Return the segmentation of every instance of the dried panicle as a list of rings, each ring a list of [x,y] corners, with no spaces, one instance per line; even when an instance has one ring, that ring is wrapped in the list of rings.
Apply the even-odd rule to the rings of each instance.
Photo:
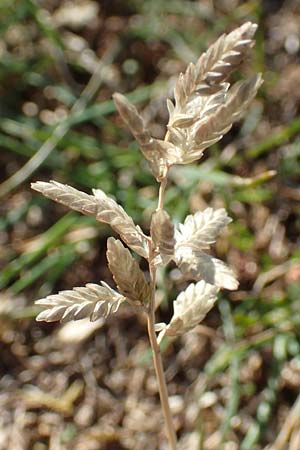
[[[217,298],[218,288],[202,280],[195,284],[190,284],[186,290],[180,293],[174,302],[174,313],[170,322],[167,326],[161,333],[159,340],[161,340],[163,336],[175,336],[180,335],[192,329],[203,320],[206,315],[213,306]]]
[[[180,74],[174,92],[175,101],[167,100],[169,115],[166,137],[163,141],[152,137],[137,109],[122,94],[113,94],[114,102],[123,120],[137,141],[155,177],[161,184],[159,195],[158,208],[151,218],[150,237],[146,236],[120,206],[102,191],[97,189],[90,195],[54,181],[33,183],[32,188],[52,199],[84,214],[95,216],[97,220],[109,224],[129,247],[149,261],[150,284],[146,279],[137,262],[121,241],[110,237],[107,242],[107,253],[108,265],[119,291],[115,291],[103,282],[99,285],[91,284],[49,296],[36,302],[45,308],[36,319],[51,322],[57,320],[64,322],[89,317],[92,321],[116,311],[121,303],[125,301],[140,311],[146,312],[148,317],[148,327],[162,403],[167,425],[170,448],[176,448],[176,435],[171,425],[172,421],[167,400],[168,397],[158,345],[164,336],[178,336],[190,330],[202,321],[214,304],[220,287],[232,290],[238,288],[238,282],[232,270],[223,262],[205,252],[216,240],[223,228],[231,222],[225,210],[208,208],[187,217],[176,231],[168,214],[162,207],[169,168],[175,164],[187,164],[200,159],[205,149],[220,140],[236,120],[239,120],[253,98],[262,82],[261,76],[257,75],[245,81],[236,83],[231,87],[227,79],[232,71],[236,69],[252,46],[256,25],[248,22],[229,34],[221,36],[199,59],[196,64],[190,64],[184,74]],[[174,314],[169,324],[154,324],[155,306],[155,283],[157,266],[169,263],[173,258],[185,278],[196,280],[180,293],[174,302]],[[160,332],[157,340],[154,332]]]
[[[175,153],[176,151],[172,144],[166,142],[152,137],[149,131],[146,127],[142,118],[135,107],[124,96],[119,93],[115,93],[113,96],[114,101],[120,115],[126,125],[130,130],[140,146],[141,150],[148,161],[151,169],[155,177],[159,180],[164,177],[167,166],[167,161],[171,161],[176,160],[177,156]]]
[[[167,103],[169,115],[168,129],[164,141],[152,138],[136,108],[124,97],[115,93],[114,98],[118,111],[138,142],[144,155],[149,162],[153,173],[158,181],[164,178],[169,168],[175,164],[188,164],[201,158],[204,150],[218,141],[228,132],[234,122],[240,118],[256,94],[257,90],[261,83],[261,77],[258,75],[243,83],[237,83],[229,90],[230,84],[225,81],[231,72],[236,69],[253,44],[253,39],[257,26],[248,22],[227,35],[223,35],[199,59],[196,64],[190,64],[184,74],[180,74],[174,92],[175,104],[168,98]]]
[[[234,272],[224,263],[218,259],[206,254],[202,250],[209,249],[210,245],[214,243],[217,237],[225,226],[232,221],[223,208],[215,210],[208,208],[193,215],[188,215],[183,224],[179,224],[179,230],[176,230],[175,237],[176,238],[174,259],[180,269],[187,278],[198,281],[202,279],[211,284],[231,290],[237,289],[238,285]]]
[[[157,265],[162,264],[166,264],[173,258],[175,241],[174,236],[174,227],[168,214],[165,210],[158,210],[153,213],[151,221],[150,232],[152,240],[154,245],[157,249],[159,253],[158,257]]]
[[[150,286],[146,281],[145,277],[138,264],[127,249],[123,245],[120,241],[110,237],[107,242],[107,253],[108,265],[119,290],[128,300],[133,302],[134,305],[140,306],[148,303],[150,296]]]
[[[37,304],[47,308],[37,316],[36,321],[42,321],[51,322],[59,320],[63,322],[74,320],[79,320],[90,316],[90,321],[94,321],[101,317],[107,317],[108,315],[117,311],[120,305],[126,298],[121,295],[104,282],[101,282],[101,285],[90,283],[83,287],[77,287],[72,290],[62,291],[55,295],[48,296],[35,302]]]
[[[102,191],[98,189],[93,191],[94,195],[90,195],[63,184],[54,181],[44,182],[40,182],[32,183],[32,188],[40,192],[47,197],[84,214],[95,216],[97,220],[108,224],[119,234],[126,244],[143,257],[148,258],[148,243],[140,228],[135,225],[131,217],[127,215],[124,209]]]
[[[239,119],[253,98],[261,82],[260,77],[254,78],[243,84],[238,83],[235,87],[229,90],[230,83],[225,82],[231,72],[237,68],[254,43],[253,39],[257,26],[248,22],[227,35],[223,35],[199,59],[196,64],[190,64],[184,74],[180,74],[174,92],[175,104],[168,98],[167,103],[169,115],[168,129],[165,140],[171,143],[176,150],[172,153],[177,156],[177,160],[168,161],[168,165],[179,164],[187,164],[201,158],[204,150],[222,138],[224,134],[228,132],[234,121]]]

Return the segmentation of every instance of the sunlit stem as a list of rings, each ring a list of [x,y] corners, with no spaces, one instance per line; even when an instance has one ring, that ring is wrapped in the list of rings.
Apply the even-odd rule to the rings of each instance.
[[[150,243],[149,268],[150,274],[151,296],[148,312],[148,333],[153,355],[154,364],[162,409],[165,420],[167,434],[170,450],[177,450],[177,439],[172,420],[172,417],[169,404],[169,400],[166,381],[162,361],[159,344],[158,343],[155,330],[155,303],[156,281],[156,268],[153,261],[155,250]],[[164,203],[164,196],[167,183],[167,173],[166,173],[160,184],[158,205],[156,211],[163,209]]]
[[[167,184],[167,174],[162,180],[159,189],[159,197],[157,209],[156,209],[157,211],[163,209],[164,203],[164,197],[165,191]]]
[[[170,450],[177,450],[177,440],[172,420],[170,408],[167,388],[159,345],[158,346],[155,330],[155,297],[156,275],[156,269],[150,262],[151,293],[151,297],[148,314],[148,333],[153,355],[153,358],[160,398],[163,414],[165,419],[166,429]]]

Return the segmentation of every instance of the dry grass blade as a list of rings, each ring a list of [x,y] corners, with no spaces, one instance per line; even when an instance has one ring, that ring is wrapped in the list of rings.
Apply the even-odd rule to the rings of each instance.
[[[148,243],[140,228],[136,227],[131,217],[127,215],[123,208],[101,190],[93,190],[94,195],[89,195],[74,188],[54,181],[46,182],[41,182],[32,183],[32,189],[40,192],[47,197],[70,208],[85,214],[95,216],[97,220],[108,224],[119,234],[126,244],[143,257],[148,258]]]
[[[166,329],[162,331],[162,335],[169,336],[176,336],[190,330],[203,320],[206,315],[213,306],[217,298],[218,288],[202,280],[195,284],[190,284],[186,290],[180,293],[174,303],[174,313],[172,318]]]
[[[127,299],[111,288],[105,283],[101,281],[101,285],[90,283],[83,287],[77,287],[72,290],[62,291],[55,295],[50,295],[43,299],[37,300],[36,304],[46,308],[37,316],[36,321],[42,321],[51,322],[59,320],[65,322],[72,320],[79,320],[89,316],[91,321],[94,321],[101,317],[107,317],[109,314],[117,311],[121,303]]]
[[[145,277],[138,264],[127,249],[123,245],[119,240],[110,237],[107,242],[107,253],[108,265],[119,290],[127,299],[132,301],[134,305],[140,306],[148,303],[150,296],[150,286],[146,281]]]
[[[165,210],[159,210],[153,213],[150,228],[150,232],[154,245],[157,249],[162,263],[167,264],[172,258],[174,254],[174,247],[175,243],[174,234],[174,227],[168,214]]]

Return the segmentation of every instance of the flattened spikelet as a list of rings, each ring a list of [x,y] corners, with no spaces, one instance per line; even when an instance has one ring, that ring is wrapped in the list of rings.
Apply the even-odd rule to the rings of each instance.
[[[128,249],[126,249],[120,241],[110,237],[107,242],[107,253],[108,265],[119,291],[136,305],[142,305],[147,303],[150,297],[150,286],[146,281],[145,277],[138,264],[131,255]]]
[[[251,78],[243,82],[237,82],[227,93],[227,88],[223,87],[221,93],[216,96],[215,103],[211,104],[211,109],[207,108],[206,111],[202,111],[202,106],[210,104],[198,100],[194,104],[195,108],[193,125],[189,127],[183,128],[173,126],[169,127],[169,139],[178,150],[178,158],[176,163],[181,164],[188,164],[198,159],[202,156],[204,150],[220,140],[230,129],[235,121],[239,120],[242,116],[255,96],[259,87],[262,83],[261,75],[256,75]],[[177,117],[175,114],[172,120]]]
[[[40,192],[47,197],[70,208],[85,214],[95,216],[97,220],[108,224],[119,234],[126,244],[143,257],[147,258],[148,254],[148,245],[147,241],[139,227],[136,227],[131,217],[127,215],[123,208],[101,190],[93,190],[94,195],[89,195],[74,188],[54,181],[46,182],[41,182],[32,183],[32,188]]]
[[[220,288],[231,290],[237,290],[239,283],[233,270],[222,261],[203,252],[195,250],[190,247],[180,247],[175,254],[177,264],[186,279],[191,279],[196,281],[203,280]]]
[[[260,76],[254,77],[244,83],[237,83],[232,89],[228,90],[230,85],[226,80],[231,72],[236,69],[254,43],[253,38],[257,25],[248,22],[227,35],[221,36],[199,59],[196,64],[191,63],[184,74],[180,74],[174,90],[175,104],[168,98],[167,103],[169,115],[168,129],[165,140],[173,144],[177,152],[172,152],[178,157],[168,163],[169,165],[178,164],[188,164],[201,158],[205,149],[217,142],[229,131],[234,121],[239,119],[255,95],[261,82]]]
[[[210,284],[206,283],[202,280],[195,284],[190,284],[187,289],[179,294],[173,304],[174,308],[174,314],[168,326],[162,332],[160,339],[164,336],[175,336],[180,335],[190,330],[203,320],[206,315],[213,306],[217,298],[218,288]]]
[[[159,252],[162,264],[167,264],[172,258],[174,254],[174,247],[175,243],[174,234],[174,227],[168,214],[165,210],[158,210],[153,213],[151,222],[150,231],[151,236],[154,244],[157,248]]]
[[[116,92],[113,96],[114,101],[120,115],[124,122],[140,145],[141,150],[148,161],[151,169],[154,176],[159,180],[163,177],[169,161],[172,161],[176,159],[176,152],[172,144],[152,137],[149,131],[146,127],[142,118],[135,107],[122,95]]]
[[[176,230],[175,238],[176,238],[174,259],[182,272],[186,278],[198,281],[202,279],[206,282],[219,287],[234,290],[238,288],[238,282],[233,271],[224,263],[218,259],[206,254],[202,250],[209,249],[211,244],[215,243],[216,239],[224,227],[231,222],[231,218],[227,214],[226,210],[222,208],[215,210],[208,208],[193,215],[188,215],[183,224],[179,224],[179,230]]]
[[[207,248],[215,242],[222,229],[231,222],[231,219],[224,208],[214,210],[213,208],[207,208],[203,211],[199,211],[192,215],[187,216],[183,224],[178,225],[179,230],[176,231],[176,248],[183,245],[187,245],[199,250]]]
[[[60,183],[55,181],[45,182],[38,181],[31,184],[31,188],[41,193],[45,196],[72,209],[80,212],[87,215],[91,215],[95,216],[97,213],[98,206],[96,198],[93,196],[80,191],[70,186],[66,185]]]
[[[36,321],[42,321],[51,322],[59,320],[63,322],[82,319],[88,316],[92,322],[101,317],[107,317],[108,315],[117,311],[121,303],[127,299],[111,288],[105,283],[101,281],[101,285],[90,283],[83,287],[77,287],[72,290],[62,291],[55,295],[51,295],[43,299],[37,300],[35,304],[44,306],[46,308],[37,316]]]
[[[148,243],[141,229],[135,225],[131,217],[126,213],[124,209],[111,198],[106,195],[102,190],[94,189],[93,192],[100,206],[96,217],[99,221],[107,223],[119,234],[125,243],[137,253],[146,258],[148,257]]]
[[[235,70],[252,47],[254,43],[253,38],[258,25],[248,22],[226,35],[222,35],[199,59],[195,65],[191,63],[188,67],[185,73],[180,75],[175,90],[175,98],[177,103],[183,106],[195,90],[201,94],[207,96],[213,94],[219,90],[223,81],[228,77],[231,72]]]
[[[239,120],[255,96],[259,87],[262,83],[262,79],[260,74],[258,74],[245,81],[236,83],[230,90],[226,99],[226,102],[215,112],[217,113],[211,115],[205,120],[199,124],[195,130],[195,138],[196,146],[202,150],[206,148],[221,139],[225,133],[227,133],[235,121]]]

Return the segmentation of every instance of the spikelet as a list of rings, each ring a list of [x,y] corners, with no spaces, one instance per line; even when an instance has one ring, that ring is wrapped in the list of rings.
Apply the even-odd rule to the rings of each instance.
[[[226,35],[222,35],[199,59],[196,64],[191,63],[184,74],[180,74],[174,90],[175,106],[169,98],[167,104],[169,115],[168,129],[165,140],[173,144],[176,150],[173,155],[177,155],[176,161],[170,161],[168,165],[179,164],[187,164],[201,158],[205,149],[220,140],[230,129],[234,121],[239,119],[255,95],[261,81],[260,77],[254,78],[245,83],[238,83],[229,91],[230,84],[226,80],[232,71],[237,68],[254,44],[253,38],[257,25],[248,22]]]
[[[117,232],[125,243],[133,250],[145,258],[147,258],[149,253],[148,242],[139,226],[135,225],[132,218],[126,213],[124,209],[111,198],[105,194],[101,189],[94,189],[93,193],[101,207],[99,209],[96,217],[99,221],[107,223]]]
[[[181,292],[173,303],[174,313],[170,322],[162,332],[159,337],[159,342],[165,336],[178,336],[192,329],[203,320],[206,315],[213,306],[217,298],[218,288],[210,284],[206,283],[202,280],[195,284],[193,283],[189,285],[185,291]]]
[[[221,93],[223,97],[215,106],[211,111],[207,110],[205,115],[201,115],[196,107],[194,118],[195,119],[191,126],[184,128],[169,126],[169,131],[168,138],[177,149],[178,158],[176,164],[187,164],[197,160],[203,155],[203,151],[208,147],[219,141],[230,129],[235,121],[240,119],[255,96],[259,87],[262,83],[261,75],[257,75],[245,81],[236,83],[228,92],[224,87]]]
[[[131,104],[121,93],[116,93],[112,95],[118,111],[122,119],[137,141],[145,157],[148,161],[152,172],[158,181],[163,178],[170,162],[177,160],[176,150],[172,144],[152,137],[149,131],[146,127],[142,118],[133,104]]]
[[[236,278],[236,276],[232,269],[227,266],[224,262],[206,253],[199,251],[187,246],[183,247],[181,245],[175,252],[175,259],[176,263],[186,279],[190,279],[196,281],[203,280],[220,288],[231,290],[236,290],[239,284]]]
[[[189,99],[194,92],[207,96],[213,94],[219,90],[222,82],[227,79],[231,72],[235,70],[242,61],[254,44],[253,37],[258,25],[248,22],[226,35],[222,35],[198,60],[196,64],[190,63],[185,73],[180,75],[175,88],[175,102],[182,107]]]
[[[207,208],[203,211],[199,211],[192,215],[187,216],[183,224],[179,224],[175,234],[176,234],[176,249],[180,246],[188,246],[199,250],[209,248],[209,246],[215,242],[222,229],[232,221],[224,208],[214,210],[213,208]]]
[[[41,193],[45,196],[72,209],[80,212],[87,215],[96,216],[98,208],[98,203],[95,197],[80,191],[70,186],[62,184],[58,182],[50,180],[50,182],[46,182],[38,181],[31,184],[31,188]]]
[[[36,321],[42,321],[51,322],[59,320],[63,322],[74,320],[80,320],[88,316],[92,322],[101,317],[107,317],[108,315],[117,311],[120,305],[126,298],[121,295],[104,282],[101,282],[101,285],[90,283],[83,287],[77,287],[72,290],[62,291],[55,295],[50,295],[43,299],[37,300],[35,303],[46,308],[37,316]]]
[[[225,102],[217,111],[202,122],[199,122],[195,128],[195,137],[196,145],[200,144],[203,149],[212,144],[209,142],[215,142],[223,137],[224,134],[228,132],[234,122],[240,119],[255,96],[259,87],[262,85],[262,79],[260,74],[258,74],[248,79],[248,80],[236,83],[229,91]]]
[[[188,215],[183,224],[179,224],[175,234],[175,245],[174,260],[186,278],[198,281],[202,279],[206,282],[215,285],[220,288],[225,288],[231,290],[237,289],[238,285],[234,272],[224,263],[218,259],[207,254],[202,251],[209,249],[225,226],[231,222],[231,219],[223,208],[215,210],[208,208],[193,215]]]
[[[140,228],[135,225],[131,217],[127,215],[124,209],[102,191],[98,189],[93,190],[94,195],[89,195],[74,188],[54,181],[46,182],[39,181],[31,184],[33,189],[40,192],[45,196],[72,209],[87,215],[95,216],[97,220],[108,224],[119,234],[126,244],[143,257],[148,258],[148,243]]]
[[[150,230],[150,234],[154,245],[159,253],[158,258],[156,264],[158,265],[162,264],[165,265],[173,258],[175,241],[174,236],[174,227],[171,221],[169,214],[164,210],[158,210],[153,213],[151,221]]]
[[[107,240],[107,256],[109,269],[112,273],[115,282],[121,294],[122,294],[135,305],[140,306],[147,304],[150,297],[150,286],[146,281],[145,277],[138,264],[131,255],[128,249],[126,249],[120,241],[111,237]]]

